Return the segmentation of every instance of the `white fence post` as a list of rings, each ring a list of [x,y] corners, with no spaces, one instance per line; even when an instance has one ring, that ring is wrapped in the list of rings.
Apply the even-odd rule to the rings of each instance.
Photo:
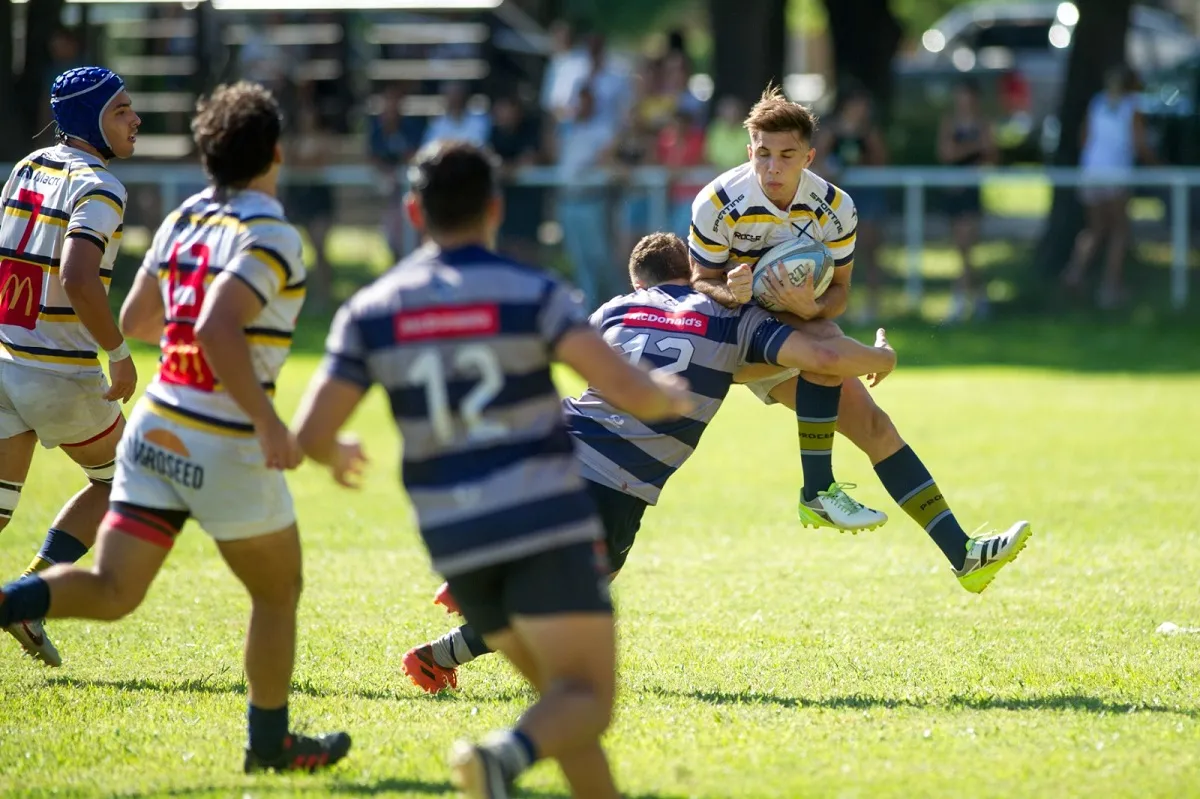
[[[1182,310],[1186,305],[1188,297],[1189,265],[1190,256],[1189,237],[1190,214],[1189,199],[1189,186],[1183,178],[1176,176],[1171,185],[1172,268],[1171,275],[1171,303],[1174,310]]]
[[[906,283],[909,306],[913,310],[918,310],[923,290],[922,261],[924,245],[925,187],[920,177],[914,176],[906,179],[904,197],[904,221],[907,279]]]

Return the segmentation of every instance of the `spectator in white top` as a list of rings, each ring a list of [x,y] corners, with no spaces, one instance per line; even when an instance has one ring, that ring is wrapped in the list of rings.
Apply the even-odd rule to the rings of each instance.
[[[594,101],[595,114],[615,129],[619,128],[627,118],[634,93],[630,76],[612,61],[607,51],[605,38],[599,33],[588,36],[587,51],[589,62],[588,73],[577,82],[573,99],[577,101],[579,92],[585,84],[589,87]],[[573,108],[578,102],[572,102]]]
[[[436,141],[447,140],[465,141],[478,147],[486,147],[490,134],[491,124],[489,114],[472,112],[467,109],[467,87],[461,83],[450,83],[445,88],[443,94],[446,106],[445,113],[430,124],[426,131],[422,145],[424,146]]]
[[[589,309],[597,306],[601,296],[608,297],[607,286],[612,248],[608,227],[606,189],[604,185],[580,185],[586,178],[612,163],[612,153],[616,138],[614,129],[610,122],[597,114],[592,89],[586,85],[577,92],[574,118],[560,125],[556,153],[561,188],[558,199],[559,220],[563,230],[563,243],[574,269],[575,283],[584,292]]]
[[[1136,106],[1137,79],[1129,68],[1123,65],[1112,68],[1106,75],[1104,91],[1096,95],[1090,103],[1082,133],[1081,170],[1085,176],[1106,177],[1104,184],[1083,185],[1080,190],[1080,198],[1087,211],[1087,225],[1077,238],[1071,259],[1062,276],[1063,283],[1071,291],[1081,287],[1090,263],[1100,246],[1107,239],[1104,270],[1097,298],[1098,306],[1108,309],[1121,305],[1126,299],[1122,279],[1124,260],[1130,241],[1130,226],[1127,208],[1129,198],[1127,174],[1133,169],[1139,157],[1145,163],[1155,163],[1158,159],[1147,144],[1143,119]]]
[[[553,23],[550,27],[553,54],[549,58],[544,74],[539,103],[543,111],[558,122],[569,116],[574,92],[577,86],[588,75],[590,62],[587,53],[575,43],[570,23],[561,20]]]

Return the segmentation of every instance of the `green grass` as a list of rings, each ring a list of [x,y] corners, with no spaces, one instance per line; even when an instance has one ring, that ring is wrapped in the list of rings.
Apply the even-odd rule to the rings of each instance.
[[[968,531],[1029,517],[1036,531],[1028,549],[981,598],[961,591],[937,549],[888,500],[863,457],[840,440],[836,460],[841,479],[857,481],[859,497],[894,514],[886,529],[855,538],[805,531],[793,521],[798,470],[789,415],[736,389],[699,450],[651,512],[617,589],[621,646],[619,709],[607,743],[620,783],[631,797],[1200,796],[1200,638],[1155,634],[1161,622],[1200,625],[1200,510],[1193,500],[1200,477],[1194,407],[1200,380],[1194,330],[1080,327],[1017,323],[942,332],[921,326],[896,330],[903,367],[875,393],[932,469]],[[395,476],[398,445],[378,392],[353,420],[376,460],[362,494],[343,493],[314,468],[304,467],[291,479],[305,538],[306,578],[292,713],[301,729],[352,731],[356,746],[343,767],[317,778],[240,775],[245,691],[239,659],[248,603],[201,530],[189,526],[141,610],[117,625],[61,620],[50,627],[67,664],[52,672],[20,658],[14,642],[0,639],[0,794],[11,796],[449,796],[444,754],[453,739],[509,724],[531,700],[521,682],[495,657],[461,669],[459,693],[430,699],[409,685],[398,669],[405,649],[445,630],[449,620],[429,603],[438,579],[430,572]],[[81,480],[59,452],[37,457],[16,522],[0,536],[0,574],[17,574],[41,540],[43,526]],[[288,414],[315,364],[312,330],[281,380],[280,401]],[[532,796],[563,796],[556,769],[542,764],[522,783]]]

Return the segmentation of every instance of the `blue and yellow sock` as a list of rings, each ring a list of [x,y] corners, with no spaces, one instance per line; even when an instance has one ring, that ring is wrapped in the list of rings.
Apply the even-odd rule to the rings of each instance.
[[[955,569],[961,569],[965,560],[968,538],[950,509],[941,491],[924,465],[911,448],[905,445],[902,449],[875,465],[875,470],[884,487],[896,502],[916,523],[922,527],[943,552]]]
[[[53,565],[61,563],[75,563],[87,553],[89,548],[71,534],[65,531],[50,527],[41,549],[21,576],[25,576],[43,571]]]
[[[805,502],[816,498],[818,492],[827,491],[834,480],[832,465],[832,452],[841,392],[841,384],[833,386],[820,385],[807,381],[803,376],[797,381],[796,398],[796,410],[799,444],[804,480],[802,495]]]
[[[43,619],[48,612],[50,605],[50,591],[47,583],[38,575],[28,575],[6,585],[0,591],[0,628],[17,622]]]

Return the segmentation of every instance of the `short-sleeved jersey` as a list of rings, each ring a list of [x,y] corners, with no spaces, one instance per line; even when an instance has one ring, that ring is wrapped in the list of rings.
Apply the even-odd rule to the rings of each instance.
[[[255,375],[269,395],[273,393],[276,380],[289,353],[293,332],[306,292],[301,237],[284,216],[282,206],[274,197],[255,191],[228,191],[210,188],[190,198],[162,222],[140,269],[159,280],[165,313],[159,369],[145,396],[152,412],[203,431],[228,436],[251,437],[255,432],[247,415],[216,378],[195,339],[195,326],[209,286],[216,277],[226,272],[244,283],[262,303],[260,314],[245,328]]]
[[[423,248],[354,296],[339,310],[328,339],[325,368],[331,376],[363,388],[379,383],[389,394],[391,409],[403,439],[402,477],[435,569],[450,576],[603,536],[600,523],[581,477],[572,439],[567,431],[549,366],[559,339],[570,329],[588,324],[579,293],[541,271],[515,263],[479,246],[442,251]]]
[[[123,215],[127,196],[124,186],[109,172],[100,158],[62,144],[32,153],[15,166],[3,189],[3,215],[0,219],[0,359],[66,373],[100,373],[97,342],[77,318],[59,278],[61,261],[69,237],[93,242],[101,251],[100,278],[107,291],[121,239]]]
[[[716,269],[756,263],[769,249],[790,239],[806,237],[825,243],[833,253],[837,267],[849,265],[853,258],[858,213],[849,195],[809,170],[804,171],[790,207],[786,209],[777,208],[763,192],[750,162],[721,174],[701,191],[693,203],[689,242],[690,253],[698,263]]]
[[[662,285],[612,299],[592,314],[592,324],[600,329],[605,340],[635,362],[688,379],[696,406],[688,416],[666,422],[646,423],[610,405],[600,393],[590,388],[578,399],[564,400],[568,429],[576,441],[584,477],[655,504],[666,481],[688,460],[729,390],[735,372],[745,364],[777,364],[778,351],[792,331],[755,304],[730,310],[688,286]]]

